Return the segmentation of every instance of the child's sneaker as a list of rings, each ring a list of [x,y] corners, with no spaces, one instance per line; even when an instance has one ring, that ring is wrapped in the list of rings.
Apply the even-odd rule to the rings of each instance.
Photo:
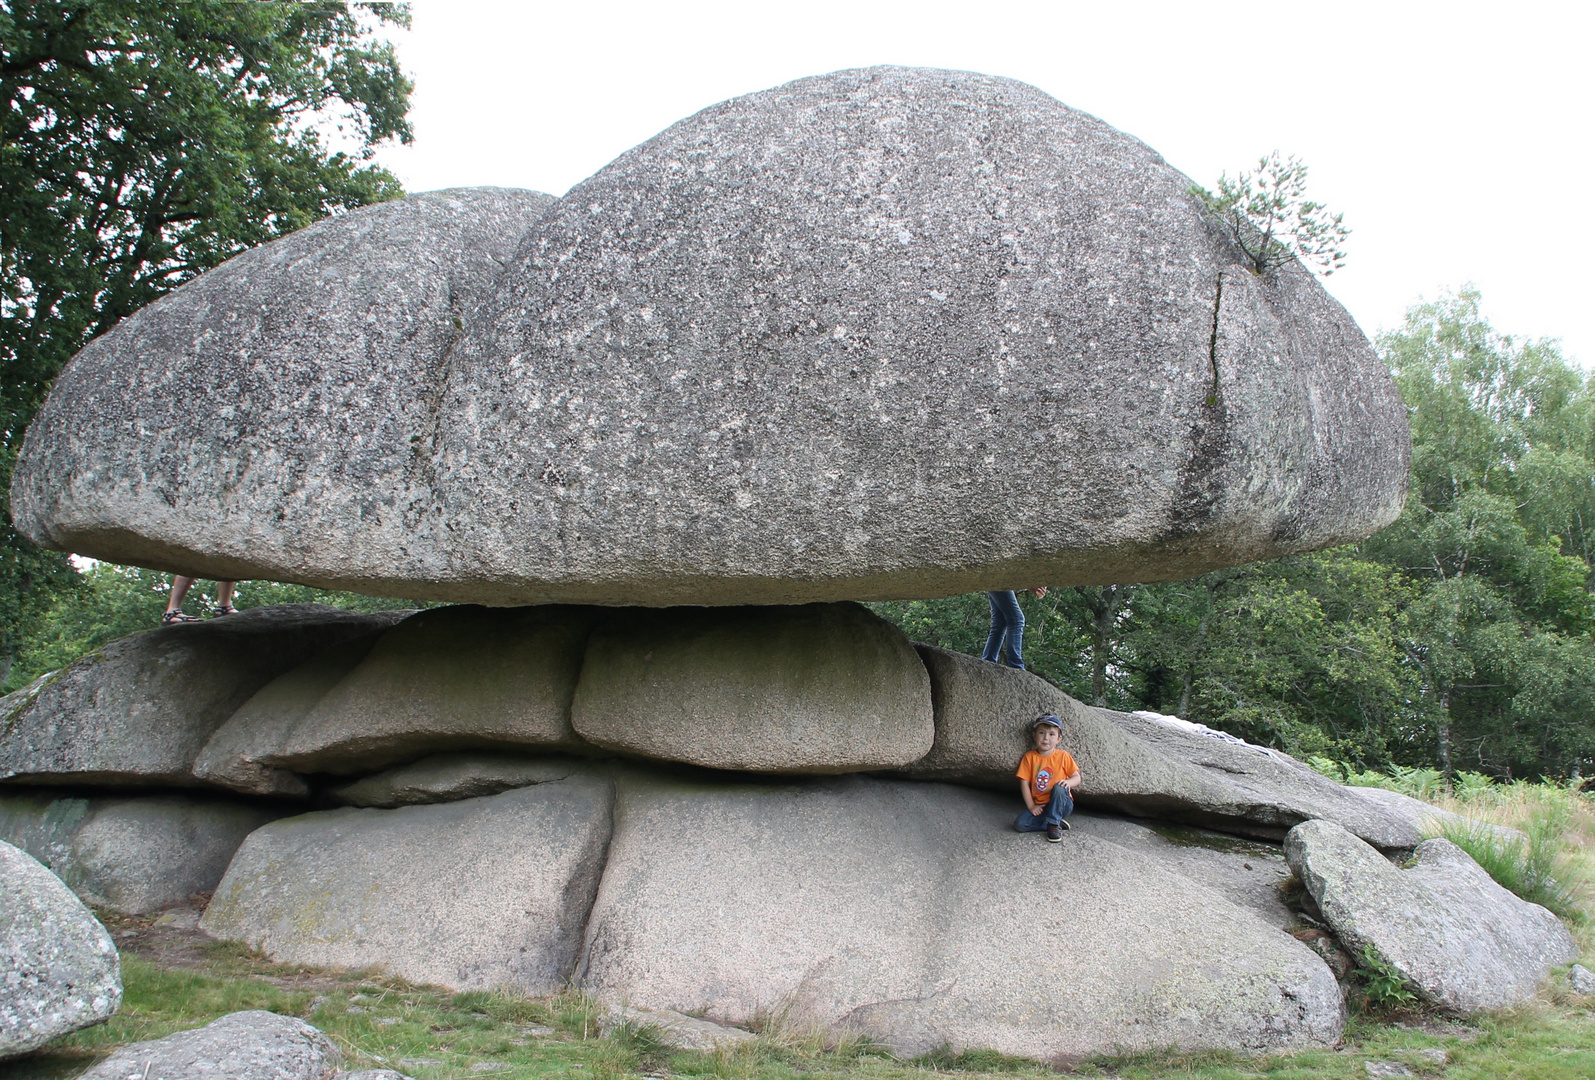
[[[1061,842],[1063,831],[1068,826],[1061,824],[1047,826],[1046,831],[1046,837],[1049,842]]]

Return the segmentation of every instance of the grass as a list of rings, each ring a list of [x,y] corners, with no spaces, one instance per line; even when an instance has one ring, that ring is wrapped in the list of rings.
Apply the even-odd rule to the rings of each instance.
[[[1365,1080],[1364,1061],[1389,1061],[1407,1065],[1416,1075],[1467,1078],[1517,1076],[1548,1080],[1585,1080],[1595,1074],[1595,1002],[1553,990],[1529,1007],[1462,1021],[1419,1010],[1355,1014],[1340,1048],[1254,1056],[1225,1051],[1154,1051],[1049,1065],[988,1051],[940,1049],[912,1060],[900,1060],[864,1039],[828,1043],[813,1032],[770,1024],[758,1039],[735,1052],[699,1053],[671,1050],[650,1026],[620,1026],[601,1036],[596,1003],[578,993],[535,999],[504,993],[453,993],[368,972],[332,972],[274,964],[237,946],[211,942],[187,966],[175,967],[124,951],[125,1007],[111,1022],[61,1039],[47,1051],[8,1065],[15,1080],[67,1080],[121,1044],[197,1026],[234,1010],[260,1008],[305,1018],[328,1034],[344,1055],[345,1068],[395,1068],[418,1080],[493,1077],[503,1080],[635,1080],[644,1076],[695,1080],[929,1080],[952,1077],[1048,1080],[1065,1071],[1076,1076],[1138,1080],[1256,1080]]]

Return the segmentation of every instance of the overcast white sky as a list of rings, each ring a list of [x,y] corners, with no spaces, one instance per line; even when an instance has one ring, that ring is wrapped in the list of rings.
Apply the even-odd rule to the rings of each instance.
[[[384,150],[378,157],[413,191],[472,184],[528,187],[559,195],[625,150],[711,103],[808,75],[884,63],[965,69],[1021,79],[1140,138],[1189,176],[1207,185],[1276,148],[1310,165],[1312,195],[1344,213],[1352,230],[1347,267],[1325,282],[1370,334],[1398,325],[1408,304],[1470,281],[1482,288],[1486,311],[1500,330],[1523,336],[1561,337],[1569,357],[1595,368],[1592,183],[1595,167],[1595,4],[1514,2],[1122,3],[834,2],[499,3],[482,0],[416,0],[413,30],[395,35],[402,63],[415,78],[414,146]]]

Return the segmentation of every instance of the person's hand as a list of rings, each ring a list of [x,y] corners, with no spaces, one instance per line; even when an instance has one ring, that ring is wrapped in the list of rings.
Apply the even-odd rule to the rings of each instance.
[[[1038,599],[1044,598],[1048,591],[1048,587],[1044,586],[1039,587],[1033,587],[1028,590]]]

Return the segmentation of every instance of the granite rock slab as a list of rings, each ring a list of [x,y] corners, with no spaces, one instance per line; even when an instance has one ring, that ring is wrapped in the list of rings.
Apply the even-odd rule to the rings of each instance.
[[[932,747],[934,725],[929,680],[913,647],[896,627],[855,603],[790,606],[622,611],[610,615],[592,633],[571,709],[571,722],[582,738],[597,746],[638,756],[722,769],[777,773],[840,773],[899,767],[917,760]]]
[[[621,781],[607,866],[588,925],[577,984],[604,1001],[684,1012],[728,1025],[774,1016],[801,1029],[868,1035],[902,1055],[980,1047],[1040,1059],[1167,1046],[1265,1049],[1333,1045],[1345,1019],[1334,977],[1316,954],[1258,916],[1148,857],[1083,832],[1057,845],[1011,829],[1016,800],[945,785],[844,777],[785,784],[708,784],[647,777]],[[1038,924],[1067,947],[1048,953],[1048,979],[1030,979]]]
[[[199,924],[208,934],[249,943],[277,961],[354,968],[378,967],[407,980],[467,990],[510,988],[523,994],[548,995],[564,989],[576,964],[583,926],[603,865],[610,834],[612,782],[599,772],[591,772],[491,796],[426,806],[322,811],[276,821],[252,833],[234,858]]]
[[[1286,856],[1338,937],[1355,956],[1370,945],[1428,1001],[1459,1013],[1500,1008],[1530,1000],[1551,969],[1576,959],[1579,952],[1570,934],[1553,912],[1519,898],[1495,882],[1470,856],[1446,839],[1430,839],[1417,846],[1412,865],[1401,869],[1343,828],[1329,821],[1310,821],[1294,827],[1285,839]]]
[[[562,780],[570,776],[591,771],[588,765],[565,757],[530,757],[486,752],[464,751],[430,756],[407,765],[370,775],[348,784],[330,789],[330,797],[349,806],[386,808],[454,801],[493,795],[516,788]]]

